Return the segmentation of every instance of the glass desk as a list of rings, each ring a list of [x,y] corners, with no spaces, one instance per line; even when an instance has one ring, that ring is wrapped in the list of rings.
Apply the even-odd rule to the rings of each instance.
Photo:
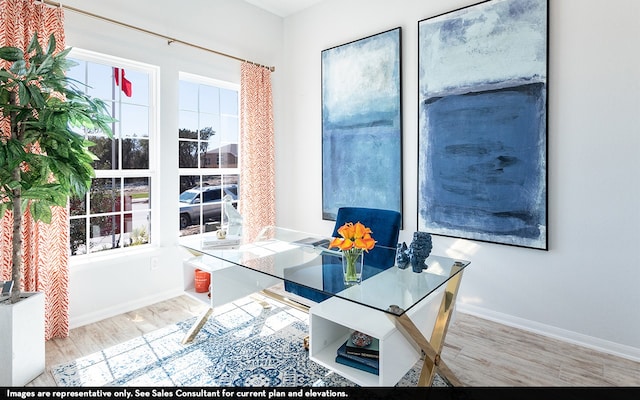
[[[372,386],[376,385],[389,386],[395,384],[418,359],[425,356],[419,384],[430,385],[437,369],[443,378],[455,385],[460,383],[440,358],[440,354],[463,271],[469,265],[468,261],[430,255],[425,262],[428,267],[420,273],[413,272],[410,264],[405,270],[392,265],[389,269],[379,269],[368,265],[365,252],[362,283],[346,287],[342,281],[341,255],[339,251],[328,249],[329,237],[276,227],[265,227],[252,243],[245,243],[240,239],[217,240],[215,233],[180,238],[180,244],[195,256],[186,262],[187,268],[203,269],[211,273],[211,308],[194,327],[190,337],[194,336],[209,316],[212,308],[259,291],[270,295],[269,287],[288,282],[328,295],[329,299],[310,306],[310,358],[361,385]],[[380,339],[380,370],[378,376],[334,363],[335,351],[352,330],[359,330]],[[376,246],[375,251],[388,253],[394,261],[396,249]],[[405,360],[396,360],[403,353],[402,349],[406,350]],[[341,279],[326,279],[328,274]]]

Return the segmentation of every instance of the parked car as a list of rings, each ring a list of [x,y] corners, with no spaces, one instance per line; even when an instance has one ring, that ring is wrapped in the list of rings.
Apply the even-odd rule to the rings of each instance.
[[[202,209],[203,222],[217,222],[221,221],[222,213],[222,198],[226,195],[230,195],[233,200],[237,200],[238,192],[238,185],[232,184],[233,185],[211,186],[198,187],[186,190],[180,194],[179,200],[180,204],[180,229],[184,229],[191,225],[200,223],[200,213]]]

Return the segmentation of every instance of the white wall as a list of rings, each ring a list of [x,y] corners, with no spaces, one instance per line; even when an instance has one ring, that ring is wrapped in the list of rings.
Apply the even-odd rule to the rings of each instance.
[[[548,203],[549,219],[549,252],[434,236],[434,252],[472,260],[462,282],[459,298],[459,310],[640,360],[640,156],[640,56],[633,43],[640,35],[640,4],[635,0],[550,0]],[[276,115],[284,127],[277,132],[277,221],[279,225],[315,232],[330,232],[334,223],[321,220],[321,128],[320,55],[322,50],[396,27],[402,27],[404,199],[405,228],[400,239],[409,242],[417,226],[417,21],[478,2],[466,0],[405,0],[394,2],[383,0],[327,0],[284,21],[284,62],[278,73],[285,75],[283,112]]]
[[[100,254],[83,261],[72,258],[70,269],[70,324],[72,328],[153,303],[180,294],[182,287],[181,261],[185,254],[176,246],[178,221],[177,199],[179,194],[178,179],[177,140],[178,74],[182,71],[236,83],[240,82],[240,62],[180,44],[168,45],[166,40],[67,10],[65,14],[65,28],[67,45],[153,65],[160,67],[160,116],[158,180],[152,188],[152,201],[156,211],[153,216],[152,231],[157,247],[129,253],[124,257],[114,258]],[[267,65],[280,65],[282,52],[282,19],[239,0],[191,0],[187,2],[139,0],[113,0],[106,2],[63,0],[63,5],[75,8],[197,45]],[[279,77],[274,73],[273,82],[277,84]],[[157,267],[152,267],[152,261],[157,262]]]

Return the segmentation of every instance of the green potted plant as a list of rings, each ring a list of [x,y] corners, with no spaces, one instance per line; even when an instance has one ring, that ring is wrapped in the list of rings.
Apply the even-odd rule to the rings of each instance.
[[[34,220],[50,223],[52,215],[51,206],[66,207],[69,196],[82,196],[90,187],[94,172],[92,164],[96,157],[88,150],[92,143],[86,140],[81,130],[86,129],[103,132],[112,137],[111,124],[114,120],[109,114],[104,102],[86,95],[83,88],[65,75],[66,71],[76,63],[66,58],[70,49],[54,54],[56,45],[53,35],[49,38],[47,49],[42,49],[35,34],[30,42],[25,53],[19,48],[7,46],[0,48],[0,59],[7,61],[9,66],[0,69],[0,117],[2,122],[0,140],[0,218],[11,208],[14,217],[12,247],[12,279],[14,283],[10,299],[0,306],[5,308],[21,304],[28,296],[21,294],[20,284],[22,273],[22,246],[21,229],[24,211],[28,208]],[[10,340],[17,335],[8,333]],[[12,349],[14,360],[19,358]],[[7,327],[0,321],[3,331]],[[44,353],[44,336],[41,347]]]

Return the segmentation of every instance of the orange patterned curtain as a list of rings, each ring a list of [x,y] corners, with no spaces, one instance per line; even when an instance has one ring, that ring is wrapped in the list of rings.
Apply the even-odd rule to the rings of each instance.
[[[47,340],[56,337],[67,337],[69,332],[68,315],[68,217],[66,208],[56,207],[53,211],[52,224],[34,223],[27,211],[23,220],[23,262],[24,266],[22,287],[24,291],[37,291],[45,293],[45,335]],[[63,23],[64,15],[62,8],[52,8],[43,3],[31,0],[0,0],[0,46],[14,46],[25,50],[36,31],[41,44],[44,48],[50,35],[55,34],[58,52],[65,48],[65,40]],[[11,280],[12,232],[13,214],[9,211],[0,222],[0,280]],[[4,123],[0,127],[3,136],[9,131],[8,124]]]
[[[268,69],[244,61],[241,66],[241,106],[240,115],[241,119],[240,158],[240,168],[241,178],[239,211],[243,217],[243,236],[250,240],[254,239],[262,227],[275,224],[275,160],[271,73]]]

